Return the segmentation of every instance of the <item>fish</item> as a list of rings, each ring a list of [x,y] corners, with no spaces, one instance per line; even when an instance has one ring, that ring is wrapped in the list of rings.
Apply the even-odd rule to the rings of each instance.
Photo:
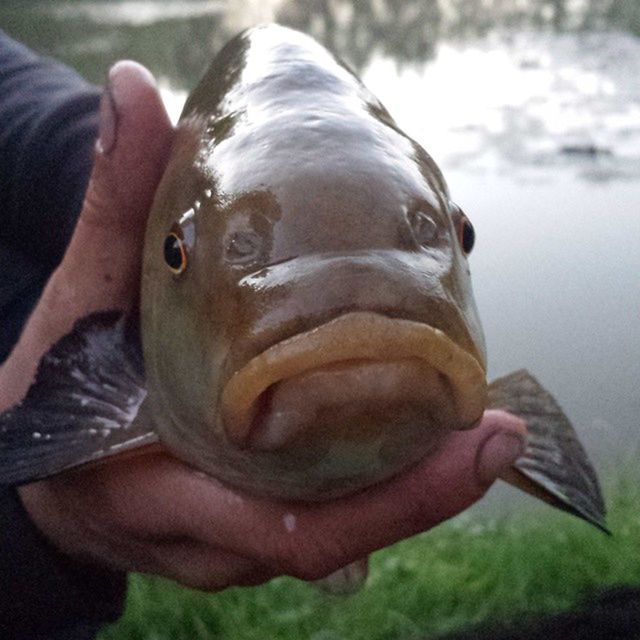
[[[277,25],[264,25],[240,33],[221,50],[184,105],[171,155],[147,220],[139,303],[134,314],[110,309],[85,317],[45,354],[24,401],[0,415],[0,484],[19,485],[158,445],[190,466],[240,490],[277,499],[312,501],[331,500],[388,480],[437,451],[452,432],[476,427],[487,407],[503,408],[524,419],[528,430],[527,448],[502,479],[606,531],[606,510],[596,472],[559,404],[526,369],[488,383],[485,341],[472,290],[468,257],[475,242],[475,229],[466,214],[453,201],[441,170],[421,145],[405,134],[349,67],[308,35]]]

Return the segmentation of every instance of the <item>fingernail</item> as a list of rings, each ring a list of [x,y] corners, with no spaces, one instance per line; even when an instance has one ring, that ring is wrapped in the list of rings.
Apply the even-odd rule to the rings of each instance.
[[[500,431],[489,437],[479,451],[477,459],[476,472],[479,481],[483,484],[490,484],[518,458],[524,451],[526,444],[525,439],[517,434],[509,432]]]
[[[111,86],[110,80],[108,79],[102,95],[100,106],[99,123],[99,136],[98,141],[99,151],[105,155],[109,154],[115,146],[117,135],[117,112]]]

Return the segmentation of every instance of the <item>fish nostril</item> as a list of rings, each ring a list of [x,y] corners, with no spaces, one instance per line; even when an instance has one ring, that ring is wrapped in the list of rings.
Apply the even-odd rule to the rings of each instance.
[[[431,216],[422,211],[417,211],[410,215],[409,220],[414,238],[419,245],[426,248],[433,244],[437,237],[438,233],[438,228],[436,223]]]
[[[236,231],[229,235],[225,243],[225,259],[231,264],[243,266],[253,264],[261,257],[263,245],[263,241],[259,234],[252,231]]]

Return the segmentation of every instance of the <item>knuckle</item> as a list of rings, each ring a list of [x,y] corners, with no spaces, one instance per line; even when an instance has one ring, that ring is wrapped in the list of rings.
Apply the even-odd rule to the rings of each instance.
[[[325,577],[342,566],[348,563],[351,559],[342,547],[339,541],[333,538],[326,539],[320,536],[308,536],[304,539],[299,539],[281,543],[276,554],[275,563],[280,571],[288,575],[307,581],[313,581]]]
[[[93,176],[85,195],[82,210],[82,222],[93,227],[101,227],[108,226],[112,221],[108,216],[106,220],[103,213],[115,207],[113,185],[107,184],[109,181],[102,171],[99,179]]]
[[[230,566],[222,562],[216,568],[207,563],[200,564],[196,562],[189,563],[175,562],[164,572],[167,577],[175,580],[188,587],[206,592],[218,592],[233,586],[246,586],[259,584],[268,579],[262,573],[250,568]]]

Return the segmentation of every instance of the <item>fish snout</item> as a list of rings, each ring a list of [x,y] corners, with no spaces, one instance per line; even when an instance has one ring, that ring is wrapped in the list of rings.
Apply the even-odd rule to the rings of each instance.
[[[252,357],[284,339],[309,330],[344,314],[370,312],[394,318],[416,321],[438,328],[484,364],[483,339],[477,335],[480,323],[468,313],[465,300],[458,300],[459,291],[454,272],[455,268],[446,257],[392,250],[358,252],[354,254],[325,254],[304,256],[273,265],[247,276],[240,281],[240,304],[244,320],[244,330],[232,346],[226,374],[230,375]]]
[[[231,377],[223,390],[220,413],[227,440],[239,450],[271,455],[270,464],[278,466],[278,456],[282,454],[283,472],[289,479],[289,497],[313,497],[362,487],[390,476],[436,450],[446,435],[454,430],[472,427],[481,417],[487,400],[484,370],[478,361],[439,330],[422,323],[392,318],[369,312],[357,312],[343,315],[320,326],[277,343],[251,360]]]
[[[318,446],[330,442],[364,446],[386,438],[385,430],[429,430],[428,437],[435,441],[455,423],[455,403],[446,375],[414,358],[396,360],[346,360],[304,371],[281,380],[267,388],[257,402],[256,411],[244,444],[249,448],[273,451],[283,447]],[[237,435],[230,420],[228,434],[233,437]]]
[[[252,359],[231,377],[222,394],[222,418],[228,438],[239,446],[263,449],[277,449],[300,439],[316,440],[319,433],[324,440],[369,441],[386,435],[389,430],[413,429],[433,433],[471,427],[481,417],[485,401],[485,376],[480,363],[439,330],[424,323],[391,318],[370,312],[353,312],[279,342]]]
[[[486,377],[483,363],[467,345],[472,344],[461,313],[448,300],[439,275],[418,277],[410,260],[389,259],[389,255],[321,260],[321,265],[305,260],[282,264],[245,279],[248,297],[243,313],[255,312],[250,334],[236,344],[214,418],[231,448],[253,458],[287,485],[286,496],[310,499],[347,492],[387,478],[437,449],[445,436],[454,430],[470,428],[481,418],[486,402]]]

